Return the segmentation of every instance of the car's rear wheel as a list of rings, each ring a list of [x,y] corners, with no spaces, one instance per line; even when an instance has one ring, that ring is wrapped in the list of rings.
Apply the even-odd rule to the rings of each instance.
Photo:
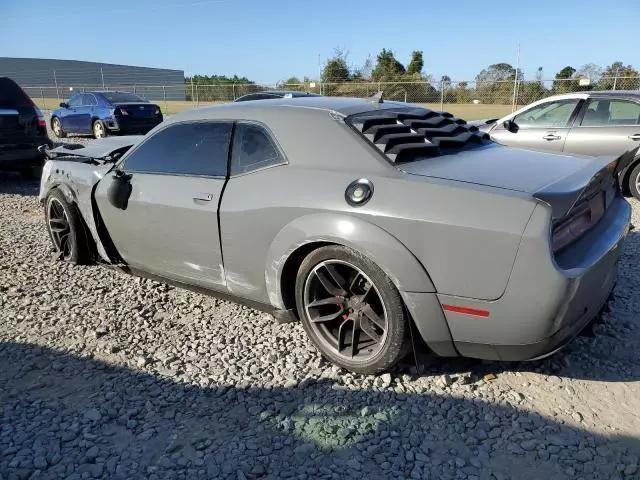
[[[628,185],[630,193],[637,199],[640,200],[640,162],[633,169],[629,177],[629,185]]]
[[[107,130],[104,124],[101,120],[95,120],[92,125],[92,130],[94,138],[103,138],[107,136]]]
[[[51,121],[51,127],[53,132],[56,137],[61,138],[65,138],[66,134],[63,129],[62,126],[60,119],[56,117],[54,117]]]
[[[325,246],[314,251],[301,263],[296,280],[296,301],[299,315],[309,337],[322,354],[332,362],[351,371],[368,374],[378,373],[390,369],[407,353],[408,334],[408,322],[405,316],[402,300],[394,284],[380,268],[369,259],[354,250],[340,246]]]
[[[62,260],[76,264],[81,264],[86,263],[88,256],[87,242],[83,226],[76,207],[67,201],[61,191],[57,190],[53,190],[48,196],[45,203],[45,216],[48,232],[54,248]]]

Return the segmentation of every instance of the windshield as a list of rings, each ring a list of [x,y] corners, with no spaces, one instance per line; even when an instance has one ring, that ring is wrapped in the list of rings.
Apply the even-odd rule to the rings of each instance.
[[[127,92],[102,92],[101,94],[105,99],[111,103],[117,103],[138,102],[149,103],[145,99],[135,94]]]

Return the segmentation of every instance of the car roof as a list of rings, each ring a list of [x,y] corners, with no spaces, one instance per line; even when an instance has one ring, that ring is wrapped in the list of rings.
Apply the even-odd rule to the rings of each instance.
[[[567,93],[549,96],[532,103],[538,103],[556,100],[567,99],[576,99],[574,98],[585,99],[591,97],[609,97],[613,96],[618,97],[625,97],[640,98],[640,91],[634,90],[597,90],[595,91],[584,91]]]
[[[279,110],[283,112],[302,109],[310,112],[329,112],[345,116],[372,111],[403,107],[409,108],[415,106],[400,102],[385,101],[382,103],[369,99],[342,97],[306,96],[307,97],[287,98],[280,98],[234,102],[218,105],[196,108],[171,116],[170,121],[197,120],[205,120],[211,118],[222,118],[226,116],[230,118],[240,118],[244,116],[250,119],[256,114],[263,112]]]

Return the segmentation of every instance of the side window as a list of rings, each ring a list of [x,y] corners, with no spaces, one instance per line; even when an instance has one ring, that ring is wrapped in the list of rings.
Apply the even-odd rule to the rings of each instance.
[[[514,117],[515,123],[521,128],[556,128],[568,126],[571,117],[578,103],[579,99],[571,99],[545,103],[532,108]]]
[[[82,105],[82,94],[76,94],[69,99],[68,103],[69,107],[78,107]]]
[[[239,123],[236,128],[233,145],[230,173],[233,175],[244,173],[268,166],[283,163],[284,159],[268,132],[263,128],[255,124],[247,123]]]
[[[85,94],[83,104],[89,106],[93,106],[97,105],[97,101],[94,95],[92,94]]]
[[[636,103],[632,101],[624,100],[598,99],[600,100],[590,100],[581,123],[582,126],[605,126],[628,125],[636,125],[640,124],[640,104]]]
[[[129,172],[208,176],[226,176],[227,172],[228,155],[232,124],[224,122],[193,122],[173,125],[166,128],[155,134],[136,149],[125,160],[124,168]]]

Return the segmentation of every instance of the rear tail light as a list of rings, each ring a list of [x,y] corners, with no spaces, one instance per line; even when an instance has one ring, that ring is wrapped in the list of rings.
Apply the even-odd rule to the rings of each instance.
[[[588,204],[581,208],[567,219],[560,222],[554,227],[552,237],[552,249],[555,254],[576,240],[598,223],[598,221],[604,216],[605,207],[603,194],[599,194],[589,200]]]
[[[159,107],[156,107],[155,114],[156,115],[160,115],[161,113],[161,111]]]
[[[46,121],[44,116],[40,109],[34,106],[36,111],[37,118],[37,122],[39,127],[46,128]]]

